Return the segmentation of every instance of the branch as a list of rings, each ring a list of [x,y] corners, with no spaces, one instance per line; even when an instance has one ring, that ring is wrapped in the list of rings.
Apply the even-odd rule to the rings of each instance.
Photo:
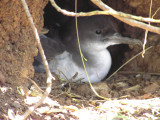
[[[100,0],[90,0],[101,9],[105,11],[110,11],[116,14],[111,15],[114,17],[130,25],[134,27],[138,27],[143,29],[146,30],[157,33],[158,34],[160,34],[160,28],[159,27],[155,27],[141,22],[133,20],[134,19],[130,19],[125,17],[118,16],[120,15],[114,10],[105,4]]]
[[[34,37],[35,37],[38,44],[39,51],[43,62],[44,66],[47,76],[47,87],[45,92],[42,97],[34,106],[30,107],[29,108],[22,116],[18,116],[18,115],[14,118],[17,120],[21,120],[26,119],[28,115],[29,115],[40,105],[41,105],[46,98],[49,94],[51,90],[52,80],[53,79],[55,79],[52,75],[49,69],[48,64],[48,63],[45,56],[44,51],[40,42],[40,40],[37,29],[36,28],[33,21],[33,18],[32,18],[27,5],[25,1],[26,0],[21,0],[24,8],[25,10],[25,12],[30,23],[32,29],[34,33]]]
[[[160,28],[158,27],[157,27],[143,23],[143,22],[148,22],[156,23],[160,23],[160,20],[159,19],[145,18],[144,18],[140,16],[136,16],[128,14],[126,14],[122,12],[118,12],[106,5],[100,0],[90,0],[101,9],[105,11],[98,11],[98,10],[90,12],[85,12],[87,13],[81,12],[77,13],[68,11],[64,9],[62,9],[56,4],[54,0],[50,0],[51,3],[54,8],[59,12],[60,12],[65,15],[70,16],[75,16],[79,17],[84,16],[101,15],[111,15],[120,20],[132,26],[141,28],[155,33],[160,34]],[[140,22],[140,21],[144,21],[142,22]],[[136,20],[140,20],[138,21]]]

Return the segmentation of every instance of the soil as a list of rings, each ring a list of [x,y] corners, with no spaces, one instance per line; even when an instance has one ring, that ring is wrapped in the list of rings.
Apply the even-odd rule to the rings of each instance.
[[[153,119],[157,120],[160,119],[159,109],[160,107],[160,88],[159,90],[160,82],[160,77],[159,73],[152,73],[124,71],[120,71],[114,75],[109,82],[105,81],[98,83],[93,84],[93,86],[96,91],[100,96],[105,97],[104,99],[97,97],[91,88],[89,84],[83,84],[69,83],[65,85],[59,82],[60,80],[53,80],[52,90],[50,94],[48,99],[28,117],[28,120],[32,118],[36,120],[60,120],[58,119],[65,120],[84,120],[82,119],[91,120],[97,120],[101,119],[114,120],[119,120],[128,119],[132,120],[141,119],[145,120],[149,119]],[[30,78],[29,83],[27,89],[23,86],[18,86],[16,91],[13,91],[12,86],[5,86],[1,87],[2,94],[1,92],[1,119],[5,119],[10,118],[15,114],[22,114],[26,111],[28,107],[32,105],[38,101],[43,92],[38,89],[45,90],[46,88],[46,78],[44,73],[36,73],[34,79],[39,88],[37,88]],[[23,91],[26,94],[23,97]]]
[[[151,119],[156,120],[160,119],[160,88],[160,63],[159,65],[160,57],[160,50],[159,46],[160,36],[150,33],[148,36],[148,40],[146,48],[153,46],[144,54],[144,58],[142,58],[141,54],[129,63],[108,80],[93,84],[93,86],[100,96],[95,95],[89,84],[81,84],[71,83],[63,84],[58,79],[53,81],[52,90],[48,99],[30,115],[27,119],[42,120],[46,119],[47,120],[85,120],[124,120],[122,119],[131,120],[146,120]],[[11,119],[16,115],[22,115],[28,108],[39,100],[43,93],[46,87],[46,78],[44,73],[35,73],[32,65],[34,58],[38,53],[37,44],[34,39],[33,34],[25,14],[21,3],[17,0],[1,0],[0,3],[0,91],[0,119]],[[123,0],[118,3],[116,1],[107,3],[117,10],[120,10],[132,14],[148,16],[149,5],[148,1],[144,0]],[[43,10],[48,1],[46,0],[31,1],[27,0],[27,3],[39,33],[42,29],[43,25]],[[136,28],[133,28],[120,22],[115,21],[120,32],[124,35],[143,40],[144,35],[144,31]],[[123,63],[124,63],[143,50],[137,46],[129,46],[131,50],[125,53],[125,59],[123,59]],[[153,12],[155,12],[160,4],[158,0],[153,0]],[[155,18],[159,18],[160,14],[156,14]],[[38,87],[36,87],[34,81],[35,81]],[[65,0],[66,4],[69,1]]]
[[[141,54],[123,68],[112,77],[99,83],[94,83],[93,86],[96,91],[101,97],[98,97],[93,91],[87,83],[83,84],[71,83],[62,83],[62,81],[57,78],[56,80],[53,80],[52,90],[50,94],[48,99],[28,117],[28,119],[43,120],[43,119],[50,120],[66,120],[76,120],[80,119],[93,120],[105,119],[110,120],[119,120],[128,119],[132,120],[141,119],[145,120],[149,119],[153,119],[157,120],[160,119],[159,109],[160,107],[159,100],[160,94],[160,74],[157,72],[149,72],[149,67],[144,72],[142,66],[139,66],[139,60],[150,61],[145,59],[153,60],[148,56],[155,54],[155,48],[159,46],[158,44],[147,51],[144,58],[142,58]],[[0,87],[2,92],[0,98],[1,102],[1,119],[6,119],[11,118],[16,114],[22,114],[26,111],[28,107],[32,105],[38,101],[46,88],[46,77],[45,73],[35,73],[33,80],[28,77],[28,84],[22,86],[17,86],[17,90],[15,92],[10,84],[6,84]],[[141,51],[141,49],[136,46],[130,46],[132,50],[130,53],[125,53],[126,57],[125,61],[132,56],[129,55],[135,56],[138,50]],[[151,62],[148,66],[154,66],[156,62],[151,64]],[[158,71],[158,62],[157,67],[155,66],[156,71]],[[3,78],[3,74],[1,74],[0,78]]]

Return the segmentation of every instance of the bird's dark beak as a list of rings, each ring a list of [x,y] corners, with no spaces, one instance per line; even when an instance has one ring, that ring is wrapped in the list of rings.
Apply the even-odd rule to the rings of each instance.
[[[122,37],[120,34],[116,33],[115,34],[107,38],[110,45],[121,44],[136,44],[142,46],[142,42],[140,40],[126,37]]]

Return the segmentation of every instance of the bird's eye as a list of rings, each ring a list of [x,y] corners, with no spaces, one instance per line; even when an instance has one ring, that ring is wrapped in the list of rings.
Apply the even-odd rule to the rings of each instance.
[[[102,31],[100,30],[96,30],[96,34],[98,34],[98,35],[102,33]]]

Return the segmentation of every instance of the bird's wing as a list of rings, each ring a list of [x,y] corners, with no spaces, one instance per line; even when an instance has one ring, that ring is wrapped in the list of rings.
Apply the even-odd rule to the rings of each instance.
[[[54,57],[58,55],[63,53],[65,51],[65,47],[61,41],[57,37],[53,38],[50,38],[44,35],[40,35],[41,43],[45,53],[47,60],[51,60],[55,58]],[[40,54],[37,54],[39,55],[35,57],[34,65],[36,65],[36,66],[42,63],[41,60]]]

